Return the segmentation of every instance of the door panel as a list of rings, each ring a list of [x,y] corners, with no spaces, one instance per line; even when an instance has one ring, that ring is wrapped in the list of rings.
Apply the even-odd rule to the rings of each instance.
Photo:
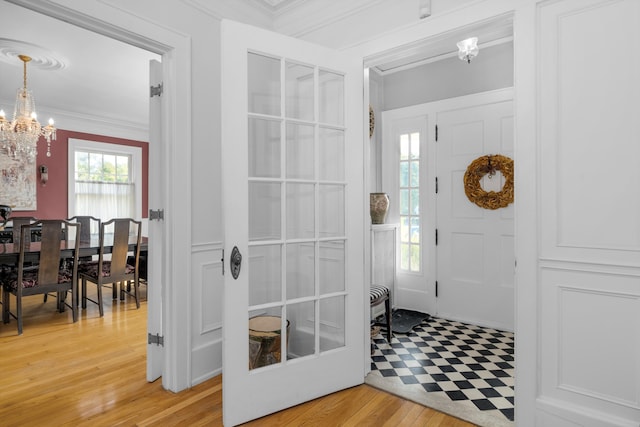
[[[162,305],[163,301],[162,294],[164,286],[162,266],[164,265],[162,251],[164,247],[163,221],[150,221],[149,225],[148,274],[148,282],[153,285],[147,287],[148,333],[163,336],[162,319]],[[162,137],[162,97],[157,96],[150,98],[149,107],[150,114],[149,133],[150,138],[149,161],[149,183],[162,183],[162,177],[160,165],[162,157],[162,148],[164,144]],[[162,346],[155,344],[147,344],[147,381],[153,381],[161,377],[164,361],[164,354]],[[160,209],[164,208],[162,185],[149,185],[149,207],[153,209]],[[162,83],[162,63],[152,60],[150,64],[150,86],[156,87]]]
[[[461,109],[437,114],[438,135],[437,150],[437,175],[438,179],[437,214],[438,243],[437,250],[437,279],[438,283],[437,314],[442,317],[513,331],[514,323],[514,241],[513,204],[496,210],[483,209],[468,200],[464,191],[463,179],[467,166],[478,157],[490,154],[500,154],[513,158],[513,108],[511,100],[480,106]],[[505,180],[498,171],[494,177],[485,176],[481,183],[484,191],[500,191]]]
[[[224,340],[224,425],[235,425],[362,382],[364,377],[363,231],[364,217],[363,171],[362,68],[358,62],[334,51],[238,23],[223,21],[222,126],[225,251]],[[242,259],[237,279],[231,274],[233,247],[238,247]]]

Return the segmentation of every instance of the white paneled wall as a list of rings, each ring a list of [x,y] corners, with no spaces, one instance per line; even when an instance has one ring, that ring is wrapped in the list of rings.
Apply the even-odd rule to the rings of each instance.
[[[640,113],[640,60],[629,55],[626,46],[629,40],[640,40],[640,1],[566,0],[561,2],[541,2],[538,6],[540,54],[540,167],[541,201],[540,294],[541,385],[538,407],[542,411],[538,425],[638,426],[640,422],[640,194],[640,153],[638,117]]]
[[[224,286],[222,271],[222,242],[217,243],[194,245],[192,256],[192,319],[192,367],[191,377],[195,385],[222,372],[222,303]]]

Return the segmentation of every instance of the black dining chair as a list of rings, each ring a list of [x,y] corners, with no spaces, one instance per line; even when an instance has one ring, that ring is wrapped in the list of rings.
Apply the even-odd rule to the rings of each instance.
[[[91,301],[99,306],[100,317],[104,315],[102,290],[103,285],[111,284],[115,300],[117,293],[116,288],[120,284],[121,293],[129,281],[133,281],[133,293],[137,308],[140,308],[139,291],[139,263],[142,223],[129,218],[119,218],[110,220],[101,224],[99,236],[99,249],[98,260],[81,264],[79,275],[81,280],[82,308],[86,308],[86,300]],[[87,295],[87,281],[96,284],[98,301],[90,299]],[[128,264],[129,248],[129,240],[134,238],[133,262]]]
[[[2,277],[3,313],[3,323],[9,323],[10,317],[14,317],[18,324],[18,335],[23,333],[23,321],[22,298],[26,296],[51,293],[55,293],[58,297],[58,308],[61,313],[67,305],[72,309],[74,323],[78,318],[77,300],[76,295],[78,290],[77,261],[79,249],[79,241],[75,241],[71,262],[67,262],[67,258],[62,255],[61,250],[64,237],[64,230],[75,227],[78,233],[81,226],[64,220],[41,220],[31,224],[25,224],[21,226],[19,259],[16,268]],[[31,250],[31,245],[40,245],[38,264],[32,264],[27,261],[27,253]],[[31,227],[40,227],[41,235],[40,242],[35,244],[30,242]],[[16,300],[16,309],[14,314],[10,309],[10,295],[14,295]],[[66,294],[71,291],[71,303],[66,303]]]

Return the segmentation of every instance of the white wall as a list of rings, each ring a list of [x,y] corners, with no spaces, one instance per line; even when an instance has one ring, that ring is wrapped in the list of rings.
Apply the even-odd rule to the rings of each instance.
[[[391,74],[385,75],[383,81],[383,109],[388,110],[482,92],[511,87],[513,86],[513,42],[509,42],[482,49],[479,54],[470,64],[466,64],[456,57],[449,58]]]

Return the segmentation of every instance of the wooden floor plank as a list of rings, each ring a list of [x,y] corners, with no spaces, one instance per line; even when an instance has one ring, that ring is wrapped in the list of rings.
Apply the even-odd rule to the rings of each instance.
[[[88,309],[81,311],[79,322],[71,322],[71,312],[57,313],[53,299],[44,304],[41,296],[25,298],[23,335],[18,337],[15,319],[8,325],[0,323],[0,417],[2,426],[55,425],[92,426],[222,426],[222,386],[221,375],[179,393],[172,393],[163,389],[160,380],[150,384],[146,380],[146,301],[138,311],[133,301],[110,301],[110,291],[105,290],[105,316],[100,319],[96,305],[89,303]],[[365,385],[361,385],[264,417],[244,426],[401,426],[468,427],[473,425]]]

